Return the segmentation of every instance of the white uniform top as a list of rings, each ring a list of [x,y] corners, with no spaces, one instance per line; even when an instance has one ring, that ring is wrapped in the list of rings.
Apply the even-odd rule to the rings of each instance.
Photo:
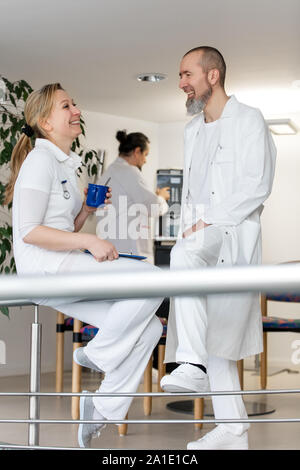
[[[14,189],[13,206],[13,237],[14,255],[18,273],[56,273],[60,265],[70,251],[52,251],[30,244],[24,243],[23,238],[36,226],[42,225],[70,232],[74,232],[74,221],[82,206],[82,198],[77,183],[76,169],[82,164],[81,157],[72,152],[68,155],[47,139],[36,139],[35,147],[27,156],[21,167]]]
[[[101,177],[100,184],[104,184],[108,178],[111,178],[108,184],[112,189],[112,207],[109,208],[105,218],[102,211],[97,228],[97,234],[102,238],[106,238],[114,244],[119,252],[126,252],[143,255],[147,256],[148,260],[152,261],[153,252],[150,216],[156,217],[165,213],[168,211],[168,204],[161,196],[157,196],[154,192],[149,189],[144,179],[140,170],[135,166],[130,164],[122,157],[117,157]]]
[[[210,171],[209,165],[212,160],[216,150],[218,140],[219,124],[219,120],[217,120],[212,122],[203,124],[203,133],[198,132],[196,138],[189,171],[187,176],[188,180],[188,188],[187,202],[188,206],[184,216],[184,230],[190,227],[204,216],[205,211],[210,205],[210,194],[211,190]]]

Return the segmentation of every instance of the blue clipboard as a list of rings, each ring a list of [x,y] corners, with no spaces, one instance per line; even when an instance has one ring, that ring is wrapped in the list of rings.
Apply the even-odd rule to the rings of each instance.
[[[124,253],[118,253],[119,255],[119,257],[130,258],[134,259],[141,260],[147,259],[147,257],[134,254]],[[84,250],[85,253],[91,254],[89,250]]]
[[[119,253],[119,257],[131,258],[133,259],[142,260],[147,259],[145,258],[147,257],[134,254],[124,253]]]

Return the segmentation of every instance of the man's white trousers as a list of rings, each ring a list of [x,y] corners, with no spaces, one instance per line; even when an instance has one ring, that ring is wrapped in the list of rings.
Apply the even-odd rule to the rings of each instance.
[[[211,391],[240,390],[240,386],[236,362],[219,357],[208,355],[206,345],[206,337],[208,321],[207,316],[206,296],[200,297],[175,297],[174,303],[178,341],[178,347],[176,351],[176,363],[182,363],[203,364],[207,369]],[[210,226],[188,237],[178,240],[171,252],[171,260],[170,265],[171,269],[193,269],[217,265],[223,238],[221,230],[214,226]],[[227,396],[214,396],[212,400],[215,419],[243,419],[248,417],[241,395],[237,395]],[[226,424],[234,434],[240,434],[250,426],[246,422],[237,424]]]

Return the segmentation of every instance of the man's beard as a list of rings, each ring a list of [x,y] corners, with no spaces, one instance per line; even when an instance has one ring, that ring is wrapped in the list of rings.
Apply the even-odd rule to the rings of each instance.
[[[212,94],[212,88],[209,84],[208,87],[206,91],[198,98],[188,98],[187,103],[186,101],[187,114],[191,116],[201,113],[205,107]]]

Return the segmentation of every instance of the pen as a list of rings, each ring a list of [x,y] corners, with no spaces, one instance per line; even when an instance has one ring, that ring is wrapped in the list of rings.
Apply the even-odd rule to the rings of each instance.
[[[107,186],[109,182],[111,179],[111,178],[110,176],[106,182],[105,182],[104,186]]]

